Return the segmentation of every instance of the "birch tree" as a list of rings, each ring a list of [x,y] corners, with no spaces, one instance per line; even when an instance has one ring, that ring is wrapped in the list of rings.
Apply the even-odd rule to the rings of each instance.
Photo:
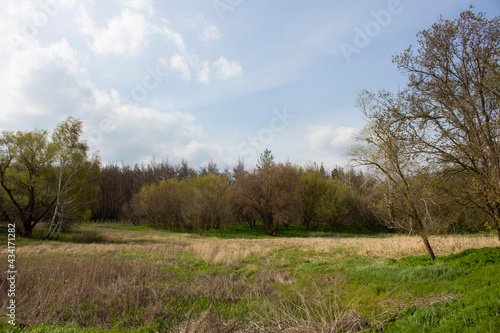
[[[55,236],[58,237],[64,221],[81,214],[77,214],[88,204],[88,200],[84,199],[88,191],[94,192],[97,190],[92,187],[92,182],[88,182],[89,178],[87,176],[92,170],[92,164],[98,164],[97,159],[90,160],[88,156],[88,145],[81,139],[83,123],[79,120],[69,116],[65,121],[59,124],[54,131],[52,135],[52,142],[55,148],[55,159],[54,168],[57,173],[57,188],[55,206],[46,239],[51,239]]]

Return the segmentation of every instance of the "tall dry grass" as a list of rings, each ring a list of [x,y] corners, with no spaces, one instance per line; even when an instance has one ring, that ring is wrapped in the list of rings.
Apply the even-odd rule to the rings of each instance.
[[[166,274],[161,272],[160,267],[150,262],[124,263],[107,259],[61,256],[63,257],[53,257],[48,260],[38,260],[34,257],[20,259],[16,288],[17,296],[17,317],[20,322],[27,325],[40,323],[67,324],[73,324],[85,327],[109,328],[122,318],[127,318],[127,325],[131,326],[151,321],[158,316],[162,315],[162,299],[168,296],[167,290],[158,290],[156,284],[167,278]],[[131,310],[138,309],[137,313]]]
[[[349,238],[292,238],[262,239],[202,239],[189,242],[189,248],[203,258],[215,262],[230,263],[247,258],[254,254],[266,254],[282,247],[298,247],[305,251],[309,250],[322,253],[330,253],[342,250],[355,254],[377,258],[397,258],[405,256],[427,254],[420,236],[394,236],[376,238],[363,237]],[[429,238],[436,255],[442,255],[456,253],[471,248],[495,247],[499,245],[498,239],[493,236],[437,236]]]
[[[313,293],[301,296],[301,291],[297,291],[295,298],[284,297],[276,290],[276,285],[292,286],[296,278],[285,270],[266,269],[264,260],[261,267],[254,267],[255,275],[197,272],[191,268],[196,257],[222,267],[239,266],[243,260],[255,255],[263,260],[268,254],[286,247],[293,247],[299,251],[318,253],[329,253],[333,256],[358,255],[384,259],[411,255],[426,254],[420,237],[397,236],[381,238],[318,238],[228,239],[202,238],[190,235],[178,235],[153,231],[141,232],[104,229],[99,231],[98,243],[33,242],[22,244],[17,248],[17,295],[18,319],[24,324],[51,323],[64,325],[73,324],[84,327],[110,328],[120,320],[125,328],[157,324],[166,332],[230,332],[234,331],[255,332],[281,331],[290,332],[361,330],[371,326],[354,311],[352,304],[336,303],[320,294]],[[498,246],[498,238],[486,236],[449,236],[431,238],[431,243],[437,255],[459,252],[466,249]],[[260,307],[247,315],[246,322],[226,321],[214,310],[197,313],[194,305],[200,298],[211,304],[222,302],[229,304],[250,299]],[[0,279],[0,297],[1,311],[5,311],[7,296],[5,279]],[[342,290],[343,281],[334,276],[327,282],[333,290]],[[6,264],[7,252],[5,246],[0,251],[1,262]]]
[[[360,323],[366,327],[367,322],[360,319],[351,306],[344,307],[341,303],[327,304],[319,293],[305,297],[297,293],[297,297],[291,300],[281,297],[272,284],[276,283],[289,284],[294,279],[289,274],[277,271],[261,272],[254,277],[252,284],[245,277],[232,274],[197,274],[192,277],[183,277],[167,271],[160,262],[145,260],[125,261],[114,256],[76,257],[64,254],[58,257],[48,256],[41,260],[35,256],[23,256],[17,279],[17,321],[25,325],[45,323],[108,329],[120,322],[123,328],[157,325],[165,332],[274,332],[278,329],[283,332],[331,331],[332,327],[358,327]],[[262,300],[262,306],[249,313],[246,321],[236,320],[224,321],[216,310],[211,309],[199,314],[193,304],[199,299],[205,299],[214,305],[218,302],[234,302],[244,299]],[[3,309],[6,303],[6,285],[3,280],[0,284],[1,293],[0,298]]]

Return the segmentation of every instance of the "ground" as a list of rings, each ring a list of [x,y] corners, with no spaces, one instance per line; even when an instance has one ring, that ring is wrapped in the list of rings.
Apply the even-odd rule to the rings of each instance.
[[[431,242],[438,258],[434,264],[426,257],[422,241],[417,237],[383,234],[362,236],[317,232],[299,233],[299,237],[280,236],[276,238],[256,236],[251,230],[229,233],[223,238],[214,233],[203,236],[188,233],[161,231],[148,228],[115,224],[85,224],[64,235],[60,241],[20,240],[16,243],[16,262],[18,269],[16,280],[16,313],[19,324],[25,327],[23,332],[99,332],[103,331],[162,332],[339,332],[347,331],[426,332],[494,332],[500,329],[500,244],[494,235],[472,235],[432,237]],[[21,332],[21,327],[11,328],[6,323],[7,281],[2,277],[0,297],[4,331]],[[7,244],[3,242],[0,249],[0,268],[7,269]]]

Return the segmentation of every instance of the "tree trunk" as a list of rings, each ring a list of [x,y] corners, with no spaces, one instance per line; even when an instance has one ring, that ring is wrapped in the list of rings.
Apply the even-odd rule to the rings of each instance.
[[[500,204],[497,203],[496,206],[496,216],[494,216],[494,225],[496,228],[498,240],[500,241],[500,222],[499,224],[500,216]]]
[[[57,194],[56,199],[56,204],[52,218],[50,224],[48,233],[44,240],[51,239],[52,239],[53,235],[52,229],[54,228],[55,230],[56,226],[56,219],[59,213],[60,201],[61,194],[62,188],[62,178],[63,174],[62,171],[63,169],[62,164],[63,164],[61,159],[61,164],[59,173],[58,186]],[[52,232],[52,237],[51,235]]]
[[[277,232],[277,226],[275,226],[274,221],[274,217],[270,211],[267,215],[267,218],[265,222],[265,225],[269,236],[275,236]]]
[[[422,236],[422,239],[426,248],[428,254],[431,260],[431,262],[434,262],[436,258],[434,253],[430,244],[427,236]]]
[[[22,223],[20,228],[18,228],[20,236],[26,238],[32,238],[32,221],[30,217],[25,218],[27,219],[23,219]]]
[[[495,221],[495,223],[497,234],[498,239],[500,242],[500,225],[498,221]]]

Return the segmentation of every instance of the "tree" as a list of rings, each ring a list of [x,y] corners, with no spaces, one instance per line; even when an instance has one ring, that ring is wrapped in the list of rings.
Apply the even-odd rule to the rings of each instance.
[[[95,200],[98,196],[99,188],[96,180],[99,168],[99,162],[97,158],[89,159],[88,154],[88,145],[80,139],[83,129],[83,125],[82,121],[69,116],[64,122],[58,124],[52,135],[52,141],[55,151],[54,168],[57,173],[57,187],[55,207],[49,227],[46,239],[52,239],[55,235],[59,236],[60,231],[63,224],[66,220],[81,218],[87,211],[88,204],[91,198]]]
[[[349,190],[343,186],[341,182],[337,179],[329,179],[325,181],[325,187],[323,192],[318,201],[315,211],[315,213],[318,217],[318,219],[325,223],[328,227],[337,229],[338,232],[340,226],[345,222],[352,210]]]
[[[451,21],[442,18],[429,29],[418,33],[419,50],[415,55],[411,47],[392,59],[399,70],[408,77],[409,83],[407,88],[395,94],[384,92],[373,94],[365,91],[361,95],[360,106],[370,123],[358,139],[368,145],[364,148],[358,147],[352,150],[353,159],[364,165],[371,165],[384,174],[389,194],[386,198],[387,209],[393,223],[401,210],[407,215],[411,228],[422,236],[430,257],[434,257],[427,238],[431,231],[447,224],[440,216],[438,206],[432,207],[437,188],[454,188],[444,185],[436,186],[429,181],[433,175],[440,175],[440,181],[444,184],[458,175],[470,181],[458,191],[449,191],[448,194],[455,194],[457,201],[465,201],[489,214],[493,226],[500,235],[500,119],[499,115],[500,97],[500,17],[487,20],[483,14],[476,14],[469,10],[462,13],[458,19]]]
[[[204,176],[200,176],[189,180],[190,185],[196,190],[193,197],[197,202],[195,203],[199,210],[199,230],[201,235],[202,230],[215,229],[220,230],[222,235],[224,235],[229,225],[233,222],[234,214],[234,206],[232,192],[232,188],[229,178],[223,175],[217,175],[209,174]]]
[[[327,189],[327,180],[321,171],[314,167],[305,169],[301,176],[301,194],[302,224],[309,229],[313,225],[317,227],[319,225],[320,219],[318,215],[318,208],[321,203],[322,197],[324,196]]]
[[[350,210],[349,215],[347,218],[350,224],[351,224],[360,230],[362,229],[375,231],[380,225],[380,221],[374,213],[374,204],[380,201],[382,194],[377,183],[376,177],[372,174],[366,173],[360,170],[354,170],[353,168],[345,169],[341,167],[336,167],[337,178],[348,191],[350,196]]]
[[[18,234],[23,237],[32,237],[32,230],[50,211],[56,200],[54,193],[55,188],[50,166],[55,156],[56,147],[48,141],[47,132],[42,130],[36,130],[28,132],[12,132],[4,131],[0,139],[0,181],[2,201],[1,211],[8,222],[15,224]]]
[[[490,216],[491,226],[495,229],[500,240],[500,103],[500,16],[488,20],[483,13],[476,14],[470,9],[462,13],[458,19],[451,21],[442,18],[429,29],[419,33],[418,38],[420,47],[415,54],[411,48],[393,58],[398,68],[409,80],[408,88],[401,92],[401,107],[389,110],[394,120],[406,126],[406,130],[418,152],[426,156],[428,163],[434,165],[445,175],[449,177],[458,174],[469,181],[467,186],[456,193],[458,199],[467,201],[473,206],[481,209]]]
[[[270,150],[266,148],[264,152],[261,154],[256,166],[258,170],[259,169],[268,168],[273,166],[275,164],[274,159],[274,157],[271,151],[272,150]]]
[[[193,193],[188,187],[186,181],[180,181],[175,178],[156,183],[144,185],[139,192],[132,198],[132,209],[131,218],[137,220],[145,220],[148,225],[158,229],[171,229],[192,228],[192,221],[188,219],[190,212],[190,202],[193,198]]]
[[[280,225],[288,225],[300,215],[300,176],[297,170],[292,166],[281,164],[275,164],[271,151],[267,150],[261,156],[256,168],[252,172],[240,174],[235,183],[235,197],[245,213],[258,219],[266,228],[268,235],[275,236]]]
[[[387,93],[382,93],[377,96],[365,92],[360,95],[358,104],[368,121],[368,124],[356,139],[364,144],[353,147],[350,152],[351,159],[360,165],[372,167],[383,175],[389,187],[386,203],[388,210],[386,221],[389,226],[415,231],[421,237],[431,260],[435,261],[435,256],[429,241],[432,230],[429,222],[425,213],[422,209],[420,193],[414,190],[414,180],[418,174],[425,172],[426,159],[414,151],[416,147],[413,143],[407,123],[398,121],[398,118],[393,116],[401,106],[401,100]]]
[[[202,176],[211,175],[219,175],[220,173],[220,172],[216,163],[212,161],[205,166],[200,168],[200,173],[198,173]]]
[[[90,213],[89,204],[96,201],[98,197],[98,186],[99,162],[97,158],[89,159],[87,155],[88,146],[79,139],[82,132],[82,124],[80,120],[71,117],[57,126],[50,141],[46,130],[42,130],[10,132],[5,130],[0,138],[0,212],[6,220],[16,225],[16,229],[21,237],[32,237],[33,228],[41,221],[52,215],[48,237],[49,238],[60,232],[63,221],[72,218],[79,218]]]
[[[160,229],[194,229],[202,234],[204,230],[219,229],[223,235],[233,219],[234,209],[231,184],[227,176],[221,175],[207,175],[190,178],[185,178],[181,180],[174,178],[156,183],[144,185],[132,200],[130,216],[136,223],[142,220],[152,227]]]

